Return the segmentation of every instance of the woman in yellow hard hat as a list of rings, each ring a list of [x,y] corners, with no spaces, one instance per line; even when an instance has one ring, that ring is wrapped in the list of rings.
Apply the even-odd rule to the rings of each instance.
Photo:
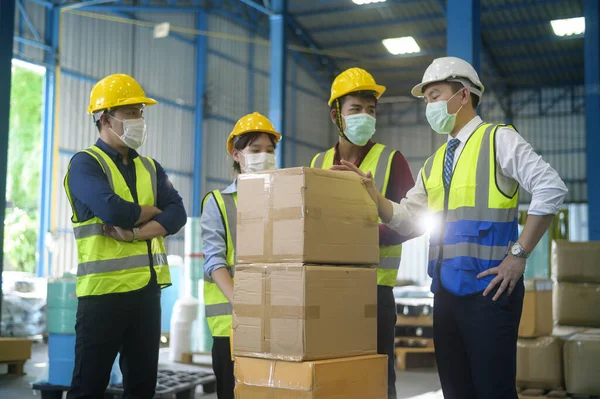
[[[214,370],[217,380],[217,395],[219,399],[234,399],[234,379],[230,345],[230,333],[232,324],[233,270],[235,258],[237,198],[237,178],[230,186],[222,190],[215,190],[207,194],[202,202],[201,222],[204,258],[204,296],[206,317],[213,339],[212,357]],[[252,173],[275,169],[275,148],[282,135],[275,130],[268,118],[256,112],[240,118],[227,140],[227,152],[234,158],[233,167],[235,174]]]

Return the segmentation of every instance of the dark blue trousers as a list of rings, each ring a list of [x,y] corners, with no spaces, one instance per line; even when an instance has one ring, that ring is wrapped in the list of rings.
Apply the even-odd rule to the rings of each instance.
[[[516,347],[524,294],[524,286],[521,278],[510,297],[505,293],[495,302],[491,300],[496,291],[484,297],[481,293],[462,297],[456,296],[441,288],[434,298],[434,342],[440,380],[445,399],[517,399],[516,385]]]

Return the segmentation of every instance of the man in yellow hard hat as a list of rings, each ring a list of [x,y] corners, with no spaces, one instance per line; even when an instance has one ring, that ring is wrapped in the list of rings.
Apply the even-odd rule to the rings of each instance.
[[[217,395],[219,399],[233,399],[235,382],[231,357],[230,334],[232,323],[233,282],[236,240],[237,188],[237,178],[227,188],[210,192],[205,197],[202,204],[201,220],[203,251],[205,257],[204,270],[204,291],[205,313],[210,330],[213,337],[212,364],[217,380]],[[227,152],[233,159],[233,170],[235,174],[255,173],[276,168],[275,149],[282,135],[276,131],[269,119],[255,111],[239,119],[229,136],[226,145]]]
[[[331,120],[336,126],[339,134],[338,143],[328,151],[316,155],[311,162],[311,167],[328,169],[335,165],[339,165],[342,160],[350,162],[366,173],[373,175],[379,190],[392,201],[400,201],[415,184],[407,161],[400,152],[371,140],[375,132],[377,101],[386,90],[384,86],[378,85],[373,77],[366,71],[360,68],[351,68],[338,75],[332,84],[329,102]],[[396,281],[401,253],[401,243],[412,237],[404,237],[381,224],[379,230],[380,252],[380,262],[378,269],[378,353],[388,355],[388,390],[389,398],[396,398],[394,354],[394,335],[396,319],[396,309],[393,291]]]
[[[426,116],[431,128],[448,140],[423,165],[415,186],[400,203],[389,201],[378,192],[372,180],[352,164],[347,163],[342,166],[361,175],[378,207],[380,218],[392,228],[402,234],[410,234],[428,212],[433,221],[430,236],[428,274],[432,279],[431,290],[434,294],[433,331],[439,378],[445,399],[518,399],[515,387],[518,331],[525,291],[523,277],[527,258],[546,231],[559,210],[568,190],[556,171],[544,161],[512,126],[483,122],[476,110],[483,97],[485,88],[473,66],[458,57],[443,57],[434,60],[424,73],[422,81],[413,88],[412,95],[426,101]],[[518,231],[519,186],[533,194],[526,223],[520,237]]]
[[[177,232],[185,225],[187,216],[180,196],[157,161],[136,151],[146,140],[146,125],[143,115],[144,107],[156,104],[155,100],[147,97],[141,87],[131,76],[116,73],[101,80],[92,88],[88,110],[100,135],[95,144],[73,156],[64,180],[64,187],[72,209],[72,222],[78,255],[76,292],[78,297],[76,328],[75,362],[71,387],[68,393],[68,398],[102,398],[108,383],[112,366],[118,352],[124,380],[124,397],[152,398],[156,389],[161,312],[160,303],[161,289],[171,284],[163,237]]]

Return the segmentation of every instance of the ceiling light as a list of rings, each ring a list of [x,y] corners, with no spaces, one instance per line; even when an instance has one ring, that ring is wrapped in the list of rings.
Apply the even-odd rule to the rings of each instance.
[[[576,18],[554,20],[551,21],[551,25],[555,34],[558,36],[565,36],[580,35],[585,32],[585,17],[578,17]]]
[[[382,42],[389,52],[394,55],[402,54],[417,53],[421,51],[420,47],[412,36],[395,38],[384,39]]]
[[[385,2],[388,0],[352,0],[355,4],[360,5],[364,5],[368,4]]]

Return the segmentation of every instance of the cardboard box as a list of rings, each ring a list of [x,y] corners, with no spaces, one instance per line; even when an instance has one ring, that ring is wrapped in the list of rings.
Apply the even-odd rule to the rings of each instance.
[[[552,272],[553,278],[560,282],[600,283],[600,242],[570,242],[566,240],[555,240],[552,244]]]
[[[553,299],[554,317],[556,323],[571,326],[594,327],[600,327],[600,284],[585,284],[560,282],[554,285]]]
[[[523,304],[523,309],[518,333],[520,337],[537,337],[550,335],[552,333],[553,325],[552,300],[552,281],[547,279],[525,279],[525,294]]]
[[[558,325],[555,325],[552,332],[552,336],[558,337],[562,339],[567,339],[572,336],[576,334],[589,331],[589,329],[585,327],[578,327]]]
[[[566,387],[568,392],[573,394],[592,395],[600,395],[600,380],[599,376],[600,364],[600,335],[583,333],[575,335],[567,340],[564,345],[564,363]]]
[[[235,399],[319,399],[323,398],[332,399],[387,399],[387,356],[382,355],[356,357],[309,362],[295,363],[282,361],[237,357],[235,363],[235,376],[236,380],[235,393]]]
[[[564,386],[563,379],[563,341],[557,337],[542,337],[540,338],[519,338],[517,345],[517,386],[524,388],[533,388],[553,390]]]
[[[376,269],[370,268],[292,264],[262,264],[258,265],[241,265],[236,268],[234,288],[233,349],[234,355],[298,361],[337,358],[377,353],[377,294]]]
[[[32,341],[28,339],[16,338],[0,337],[0,362],[6,362],[20,360],[26,360],[31,358]]]
[[[307,263],[375,265],[379,263],[379,234],[377,209],[358,175],[352,173],[300,167],[300,168],[283,169],[257,174],[243,174],[238,177],[238,190],[236,263]]]

